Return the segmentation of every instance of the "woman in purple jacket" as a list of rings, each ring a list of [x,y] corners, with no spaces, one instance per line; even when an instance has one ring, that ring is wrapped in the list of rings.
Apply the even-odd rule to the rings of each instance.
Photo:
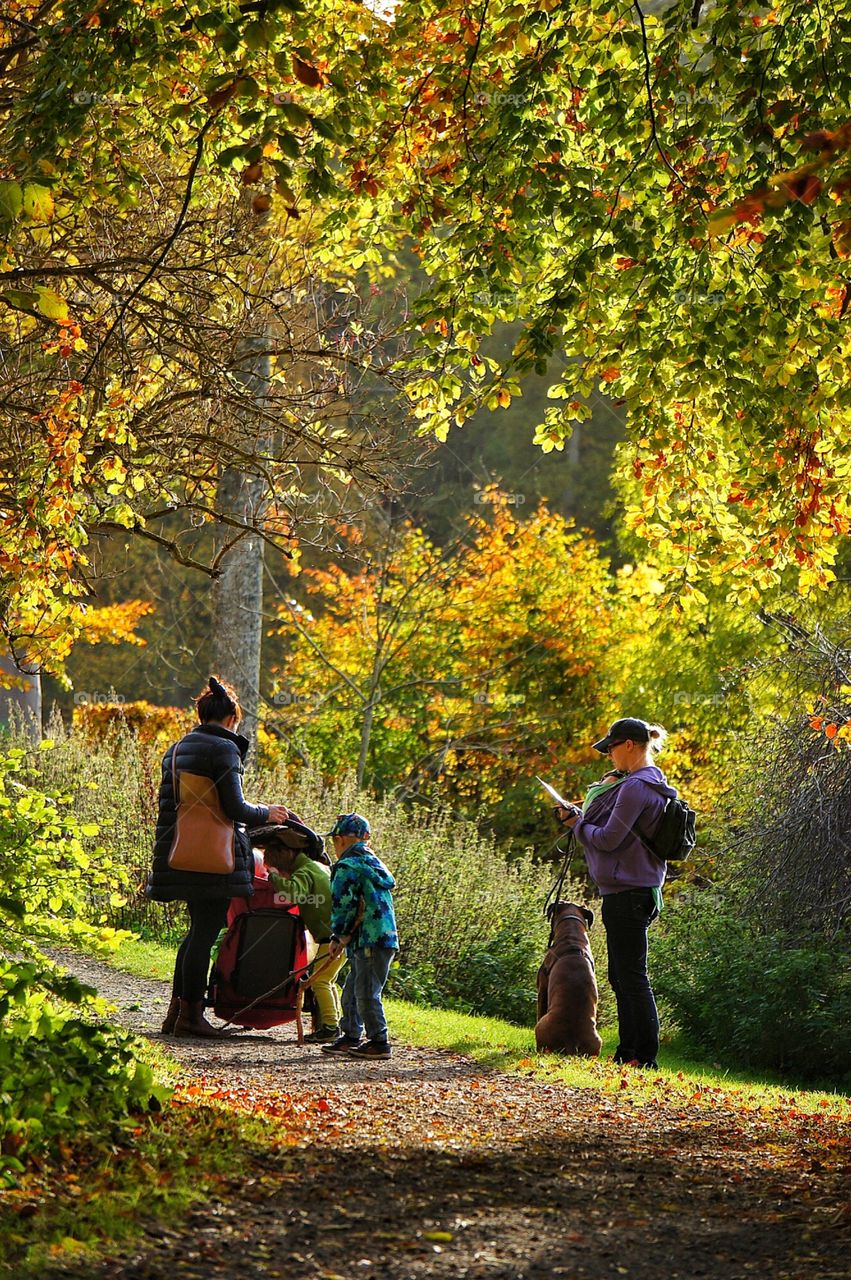
[[[677,795],[652,757],[662,747],[666,734],[662,728],[632,717],[615,720],[605,737],[593,744],[595,750],[609,756],[615,769],[624,775],[617,783],[600,792],[596,787],[583,813],[559,807],[556,812],[561,823],[572,828],[583,849],[590,873],[602,896],[602,917],[607,936],[608,974],[617,1002],[619,1038],[614,1061],[655,1068],[659,1042],[659,1019],[647,971],[647,930],[661,909],[666,864],[652,853],[645,840],[652,840],[668,799]]]

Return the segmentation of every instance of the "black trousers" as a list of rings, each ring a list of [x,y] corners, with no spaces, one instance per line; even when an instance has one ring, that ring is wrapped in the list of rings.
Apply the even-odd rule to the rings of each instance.
[[[190,922],[190,927],[176,955],[172,996],[192,1002],[203,1001],[207,990],[212,948],[221,930],[226,923],[229,900],[224,898],[187,903]]]
[[[659,1021],[655,1000],[647,972],[647,935],[649,925],[658,914],[652,891],[648,889],[632,889],[602,897],[602,919],[606,930],[608,959],[608,977],[615,994],[618,1014],[619,1041],[614,1060],[622,1062],[638,1061],[642,1066],[656,1066],[659,1043]]]

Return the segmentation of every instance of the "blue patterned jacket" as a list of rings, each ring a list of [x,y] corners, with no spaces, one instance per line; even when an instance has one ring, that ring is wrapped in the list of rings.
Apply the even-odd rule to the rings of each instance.
[[[348,945],[354,949],[376,946],[398,950],[399,944],[391,890],[395,885],[394,876],[366,844],[359,842],[350,847],[333,865],[331,871],[332,901],[332,930],[335,935],[344,936],[349,933],[358,912],[360,899],[364,898],[364,916]]]

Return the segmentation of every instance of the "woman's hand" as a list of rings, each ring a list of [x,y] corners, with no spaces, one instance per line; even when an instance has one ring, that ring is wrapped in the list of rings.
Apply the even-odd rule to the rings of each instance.
[[[328,943],[328,955],[330,959],[335,959],[343,952],[345,945],[340,939],[334,938]]]
[[[288,809],[281,805],[270,805],[268,808],[268,822],[271,824],[281,824],[287,821],[290,815]]]
[[[575,807],[567,808],[561,805],[557,805],[555,810],[556,816],[560,823],[570,828],[574,826],[580,815],[579,811]]]

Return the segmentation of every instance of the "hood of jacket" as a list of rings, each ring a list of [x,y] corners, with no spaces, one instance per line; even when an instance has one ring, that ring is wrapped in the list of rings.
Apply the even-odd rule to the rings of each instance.
[[[383,862],[365,845],[359,842],[345,851],[337,861],[336,865],[348,860],[357,860],[359,867],[376,889],[391,890],[395,887],[395,880],[392,874]]]
[[[622,782],[630,782],[634,779],[641,780],[655,789],[658,793],[666,798],[673,798],[677,796],[677,790],[668,783],[660,768],[656,764],[643,767],[630,773]]]

